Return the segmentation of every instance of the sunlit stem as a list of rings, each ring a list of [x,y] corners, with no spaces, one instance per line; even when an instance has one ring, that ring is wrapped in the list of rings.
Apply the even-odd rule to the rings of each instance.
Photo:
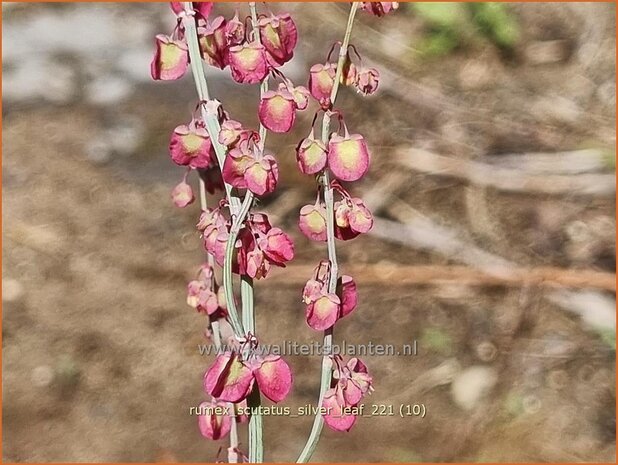
[[[330,264],[330,272],[328,290],[332,293],[336,291],[338,271],[334,230],[334,201],[333,190],[330,184],[330,175],[329,170],[325,169],[321,179],[324,189],[324,200],[326,205],[327,225],[327,241],[328,257]],[[355,15],[359,4],[356,2],[351,4],[344,39],[340,48],[334,84],[330,96],[330,101],[333,106],[337,96],[343,68],[347,56],[347,52]],[[333,339],[333,327],[324,332],[323,345],[324,354],[322,361],[318,406],[322,405],[325,394],[330,387],[332,366],[330,355]],[[324,422],[322,415],[318,413],[315,417],[309,437],[301,453],[297,459],[297,463],[306,463],[312,456],[318,443]],[[322,141],[327,147],[329,137],[331,116],[330,112],[326,112],[322,122]]]
[[[204,72],[198,39],[194,8],[192,2],[183,2],[185,14],[182,20],[188,45],[191,67],[200,104],[200,111],[210,137],[220,168],[224,165],[227,149],[218,142],[218,135],[220,131],[220,127],[216,108],[207,108],[207,103],[210,99],[207,83]],[[234,195],[232,188],[229,184],[225,183],[226,196],[232,216],[237,216],[241,206],[239,198]],[[237,312],[228,310],[231,324],[235,333],[239,337],[245,336]],[[224,276],[224,288],[227,302],[234,302],[233,290],[230,284],[226,285]]]
[[[254,463],[259,463],[263,462],[263,420],[261,415],[257,414],[251,414],[249,421],[249,462]],[[250,2],[250,7],[254,40],[261,44],[258,24],[257,11],[255,2]],[[246,321],[247,329],[256,334],[254,309],[251,300],[251,307],[247,306],[246,316],[244,307],[243,310],[243,319]],[[247,400],[248,406],[253,409],[257,409],[261,404],[260,392],[256,385]],[[266,129],[260,122],[259,131],[260,138],[259,147],[260,152],[263,152],[266,138]],[[264,93],[268,91],[268,75],[262,82],[260,86],[260,100]]]

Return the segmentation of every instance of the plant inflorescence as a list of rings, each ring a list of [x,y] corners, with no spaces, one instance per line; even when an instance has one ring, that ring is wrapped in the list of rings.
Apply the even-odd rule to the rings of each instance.
[[[172,191],[173,204],[183,209],[197,200],[188,178],[191,173],[197,173],[201,211],[196,227],[203,240],[205,256],[187,290],[187,304],[208,316],[213,344],[222,349],[204,375],[203,388],[209,399],[201,404],[198,423],[202,436],[214,440],[230,437],[227,461],[263,461],[261,405],[263,396],[275,403],[283,401],[292,389],[293,377],[288,363],[278,355],[263,355],[256,330],[253,300],[254,282],[267,277],[272,267],[283,267],[295,256],[292,237],[271,222],[266,213],[256,211],[256,199],[276,190],[280,175],[277,160],[265,145],[268,133],[288,133],[295,125],[297,112],[316,108],[309,134],[297,144],[296,158],[299,171],[316,179],[316,201],[301,208],[297,225],[308,239],[327,243],[327,257],[319,262],[301,293],[308,327],[323,333],[325,349],[332,346],[333,328],[339,320],[353,313],[357,306],[357,285],[351,276],[339,274],[335,240],[349,240],[371,230],[373,216],[362,200],[353,196],[343,184],[361,179],[369,169],[371,156],[365,137],[348,129],[342,111],[334,106],[340,86],[350,86],[363,96],[375,93],[380,79],[378,70],[363,66],[360,55],[350,41],[354,18],[359,9],[379,17],[397,8],[396,2],[352,2],[344,38],[333,45],[325,62],[310,67],[307,87],[294,84],[280,69],[293,58],[299,31],[290,13],[259,12],[255,3],[248,3],[249,14],[243,16],[238,10],[231,18],[213,15],[213,2],[171,2],[171,9],[178,22],[170,35],[156,35],[156,49],[150,70],[154,80],[180,79],[191,68],[199,98],[188,122],[173,129],[168,150],[173,162],[186,168],[181,181]],[[348,431],[358,419],[352,410],[372,388],[372,379],[365,364],[358,357],[347,360],[324,351],[318,404],[324,408],[316,416],[308,439],[297,461],[308,462],[318,442],[323,423],[338,431]],[[248,128],[229,114],[221,103],[210,96],[203,65],[229,70],[232,79],[239,84],[260,86],[260,99],[255,108],[261,124],[257,130]],[[237,426],[249,422],[248,455],[239,449]],[[234,334],[230,341],[222,341],[222,324],[229,324]],[[216,205],[207,206],[207,194],[225,193]],[[321,133],[316,136],[315,125],[321,122]],[[221,280],[217,279],[216,267],[221,267]],[[331,130],[331,122],[337,122],[337,130]],[[337,50],[336,61],[330,59]]]

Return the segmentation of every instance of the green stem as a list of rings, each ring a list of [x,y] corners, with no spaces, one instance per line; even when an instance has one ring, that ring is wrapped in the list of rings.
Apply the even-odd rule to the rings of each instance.
[[[249,421],[249,463],[259,463],[263,462],[263,420],[261,415],[257,414],[251,414]],[[254,307],[252,298],[245,301],[250,304],[243,308],[243,319],[246,329],[256,335]],[[249,6],[252,20],[252,27],[254,38],[258,43],[262,43],[259,32],[257,10],[255,2],[250,2]],[[248,407],[258,409],[261,404],[261,399],[259,390],[256,384],[247,400]],[[260,152],[263,153],[267,133],[265,128],[260,122],[259,131],[260,138],[259,147]],[[260,89],[260,99],[269,89],[268,76],[261,82]],[[245,283],[249,284],[252,283],[249,277],[242,277],[241,286]]]
[[[251,308],[254,308],[253,295],[253,279],[247,275],[241,275],[241,296],[243,308],[242,311],[242,324],[245,331],[255,334],[256,331],[255,326],[255,319],[253,311],[247,311]]]
[[[241,276],[242,322],[239,320],[233,292],[232,262],[235,242],[253,202],[253,193],[247,192],[242,204],[237,196],[233,192],[231,184],[224,183],[225,191],[233,221],[226,249],[223,271],[223,284],[225,292],[230,322],[236,335],[241,338],[246,334],[244,329],[243,324],[254,334],[255,330],[253,295],[253,284],[251,278],[247,276]],[[212,143],[220,168],[224,166],[227,150],[218,140],[220,126],[216,107],[209,111],[206,103],[210,100],[207,83],[203,68],[192,1],[182,3],[187,14],[183,19],[189,51],[191,66],[200,103],[200,110]],[[249,457],[252,462],[262,462],[262,429],[260,416],[252,416],[250,420]],[[230,449],[228,455],[230,463],[237,462],[238,437],[236,419],[234,415],[230,439]],[[249,404],[260,405],[259,392],[256,388],[250,396]],[[200,198],[205,203],[205,188],[204,181],[200,178]],[[218,321],[212,331],[216,333],[216,344],[221,347]],[[265,130],[260,126],[261,150],[264,146]],[[262,82],[262,92],[268,89],[267,82]],[[206,208],[202,202],[202,209]]]
[[[263,422],[262,415],[251,413],[249,420],[249,455],[248,459],[249,463],[263,463]],[[247,399],[247,405],[251,408],[259,408],[261,402],[259,390],[256,385]]]
[[[226,154],[226,148],[218,142],[218,135],[220,131],[218,116],[216,110],[208,111],[206,103],[210,100],[207,83],[204,73],[192,2],[183,2],[186,15],[183,19],[183,25],[185,29],[192,71],[200,103],[200,110],[217,157],[220,168],[224,165]],[[228,311],[231,323],[236,336],[243,337],[244,333],[235,307],[231,279],[226,284],[225,267],[224,268],[224,287],[228,304]],[[225,183],[225,189],[231,215],[237,218],[241,207],[240,199],[234,195],[231,184]]]
[[[330,184],[330,175],[329,170],[325,168],[321,181],[324,187],[324,197],[327,213],[327,247],[330,266],[330,272],[328,289],[331,293],[336,291],[338,275],[338,264],[336,252],[334,229],[334,199],[333,190]],[[355,2],[351,5],[344,38],[339,53],[334,83],[330,97],[331,104],[334,105],[337,95],[343,69],[345,62],[354,20],[359,3]],[[326,392],[330,388],[332,365],[330,355],[333,339],[333,327],[324,332],[323,343],[323,353],[318,406],[321,406]],[[322,416],[319,412],[315,417],[309,437],[301,453],[297,459],[297,463],[305,463],[309,461],[317,446],[323,426],[324,421]],[[322,142],[328,146],[331,116],[330,112],[326,112],[322,121]]]
[[[239,212],[232,217],[232,223],[226,245],[223,269],[223,282],[226,298],[227,309],[231,324],[236,334],[243,337],[247,334],[239,317],[233,293],[233,279],[232,266],[236,242],[240,231],[244,225],[244,222],[253,202],[253,195],[247,191]]]
[[[207,112],[205,102],[210,100],[208,88],[203,68],[200,47],[199,45],[193,7],[192,2],[183,2],[186,14],[183,20],[183,25],[185,29],[189,52],[191,68],[200,102],[200,110],[216,154],[219,165],[222,169],[226,155],[226,148],[218,142],[218,135],[220,131],[220,126],[216,112]],[[226,196],[230,205],[230,209],[232,213],[240,208],[240,200],[233,194],[231,185],[225,183]]]

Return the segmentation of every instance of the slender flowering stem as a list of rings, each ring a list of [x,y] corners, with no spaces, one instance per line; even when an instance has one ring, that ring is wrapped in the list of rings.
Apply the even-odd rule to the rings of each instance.
[[[216,154],[219,166],[223,167],[226,155],[226,148],[218,142],[218,136],[220,129],[216,108],[208,108],[208,103],[210,99],[207,83],[204,73],[197,33],[194,8],[192,2],[183,2],[185,13],[183,20],[183,25],[185,29],[192,71],[200,103],[200,110]],[[245,335],[234,304],[234,298],[231,283],[225,285],[225,272],[224,274],[224,288],[227,302],[233,306],[228,309],[229,318],[236,336],[241,337]],[[233,194],[232,187],[225,182],[226,195],[232,216],[237,216],[240,209],[240,199]]]
[[[233,413],[231,417],[230,442],[230,446],[228,450],[228,459],[229,463],[238,463],[239,456],[238,451],[238,446],[239,442],[238,437],[238,432],[236,412],[236,406],[232,403],[228,403],[230,409]]]
[[[210,112],[206,110],[206,104],[210,99],[207,83],[203,69],[195,19],[194,17],[195,13],[192,2],[183,2],[185,13],[183,19],[183,23],[186,33],[192,72],[200,102],[200,109],[202,117],[205,123],[220,166],[222,168],[226,155],[226,148],[218,142],[218,134],[220,130],[219,122],[215,111]],[[232,188],[229,184],[225,183],[225,189],[227,198],[230,204],[230,209],[232,213],[240,208],[240,201],[232,192]]]
[[[241,290],[242,312],[242,324],[245,331],[255,334],[256,331],[255,326],[255,318],[254,311],[248,311],[254,308],[253,295],[253,279],[247,275],[241,275]]]
[[[246,217],[253,203],[253,196],[247,192],[237,216],[233,216],[233,220],[227,240],[223,269],[223,285],[226,292],[226,301],[228,312],[230,316],[230,322],[235,329],[236,333],[244,336],[246,332],[241,321],[238,318],[238,313],[232,290],[233,288],[233,281],[232,264],[236,241],[241,228]]]
[[[334,293],[336,290],[338,274],[338,265],[336,253],[334,225],[334,206],[333,189],[330,184],[330,175],[329,170],[325,169],[321,179],[324,189],[324,198],[327,214],[327,246],[330,265],[330,273],[328,287],[329,292]],[[356,12],[359,6],[358,2],[354,2],[351,6],[343,42],[340,48],[334,84],[330,96],[330,103],[334,105],[337,95],[342,72],[346,60],[348,47]],[[332,364],[329,353],[332,346],[333,336],[333,327],[324,331],[323,347],[325,352],[322,361],[320,388],[318,406],[321,406],[326,392],[330,387]],[[324,421],[321,413],[316,413],[309,437],[301,453],[297,459],[297,463],[305,463],[309,461],[317,446],[323,426]],[[331,113],[327,111],[322,119],[322,142],[328,146],[330,127]]]
[[[238,463],[238,442],[237,423],[236,416],[234,413],[231,417],[230,446],[228,450],[228,459],[229,463]],[[212,328],[213,340],[216,349],[219,353],[221,349],[221,338],[220,325],[218,320],[214,320],[211,324]],[[233,403],[229,403],[230,410],[235,412]]]
[[[228,452],[228,461],[231,463],[238,463],[238,442],[237,423],[236,416],[232,414],[231,421],[230,445]],[[198,170],[199,178],[199,189],[200,207],[202,211],[206,211],[208,207],[206,193],[206,189],[205,182],[200,172]],[[218,319],[211,322],[212,331],[214,344],[217,351],[221,351],[221,331]],[[196,78],[196,86],[201,99],[208,99],[209,95],[206,81],[203,79]],[[206,252],[207,261],[210,267],[214,269],[214,258],[211,253]],[[233,404],[229,403],[230,408],[234,409]],[[186,19],[191,20],[191,18],[188,14]]]
[[[263,462],[263,421],[261,415],[254,413],[249,417],[249,462],[254,463],[259,463]],[[255,317],[252,299],[251,304],[243,308],[243,318],[246,322],[246,325],[251,327],[251,332],[255,335]],[[252,28],[255,42],[261,43],[258,24],[257,11],[255,2],[249,3],[252,20]],[[255,385],[253,391],[249,396],[247,400],[249,407],[257,409],[261,404],[261,399],[259,389]],[[266,134],[266,128],[260,123],[259,129],[260,143],[259,151],[263,152],[265,144]],[[268,90],[268,76],[266,76],[260,86],[260,99]]]

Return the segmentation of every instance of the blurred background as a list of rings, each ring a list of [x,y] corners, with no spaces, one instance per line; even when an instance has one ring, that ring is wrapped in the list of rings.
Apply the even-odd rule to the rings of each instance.
[[[367,63],[379,68],[382,78],[378,94],[365,99],[343,88],[338,103],[350,128],[368,139],[374,160],[368,177],[350,188],[371,207],[377,221],[371,234],[338,245],[342,272],[355,276],[361,296],[357,312],[337,325],[336,338],[351,343],[418,344],[418,356],[367,357],[376,390],[366,404],[426,404],[426,418],[365,417],[347,434],[325,430],[313,461],[506,461],[613,462],[615,455],[615,12],[614,4],[409,3],[382,19],[360,13],[351,39]],[[198,352],[208,322],[185,304],[185,286],[199,265],[202,247],[194,228],[199,206],[174,209],[169,194],[184,172],[170,161],[166,148],[173,128],[188,121],[196,99],[191,75],[173,83],[152,82],[149,71],[156,33],[171,33],[174,21],[167,4],[35,4],[3,3],[3,285],[3,460],[7,462],[213,461],[225,443],[203,440],[188,409],[203,401],[202,376],[211,360]],[[296,240],[297,257],[287,270],[256,284],[258,332],[264,343],[309,342],[320,337],[305,325],[300,293],[310,269],[325,253],[323,245],[308,242],[296,228],[299,208],[314,198],[314,179],[302,177],[295,168],[294,147],[308,132],[313,112],[304,112],[291,134],[269,136],[267,143],[281,165],[281,187],[260,205]],[[324,61],[332,42],[342,39],[348,4],[268,4],[274,12],[291,11],[301,37],[292,63],[283,70],[293,81],[304,84],[310,65]],[[294,462],[309,432],[312,418],[266,417],[266,460]],[[257,87],[234,85],[227,72],[207,71],[211,92],[237,120],[256,126]],[[293,393],[284,403],[294,408],[317,400],[319,360],[315,357],[288,357],[296,377]],[[217,5],[216,13],[248,15],[246,3]]]

